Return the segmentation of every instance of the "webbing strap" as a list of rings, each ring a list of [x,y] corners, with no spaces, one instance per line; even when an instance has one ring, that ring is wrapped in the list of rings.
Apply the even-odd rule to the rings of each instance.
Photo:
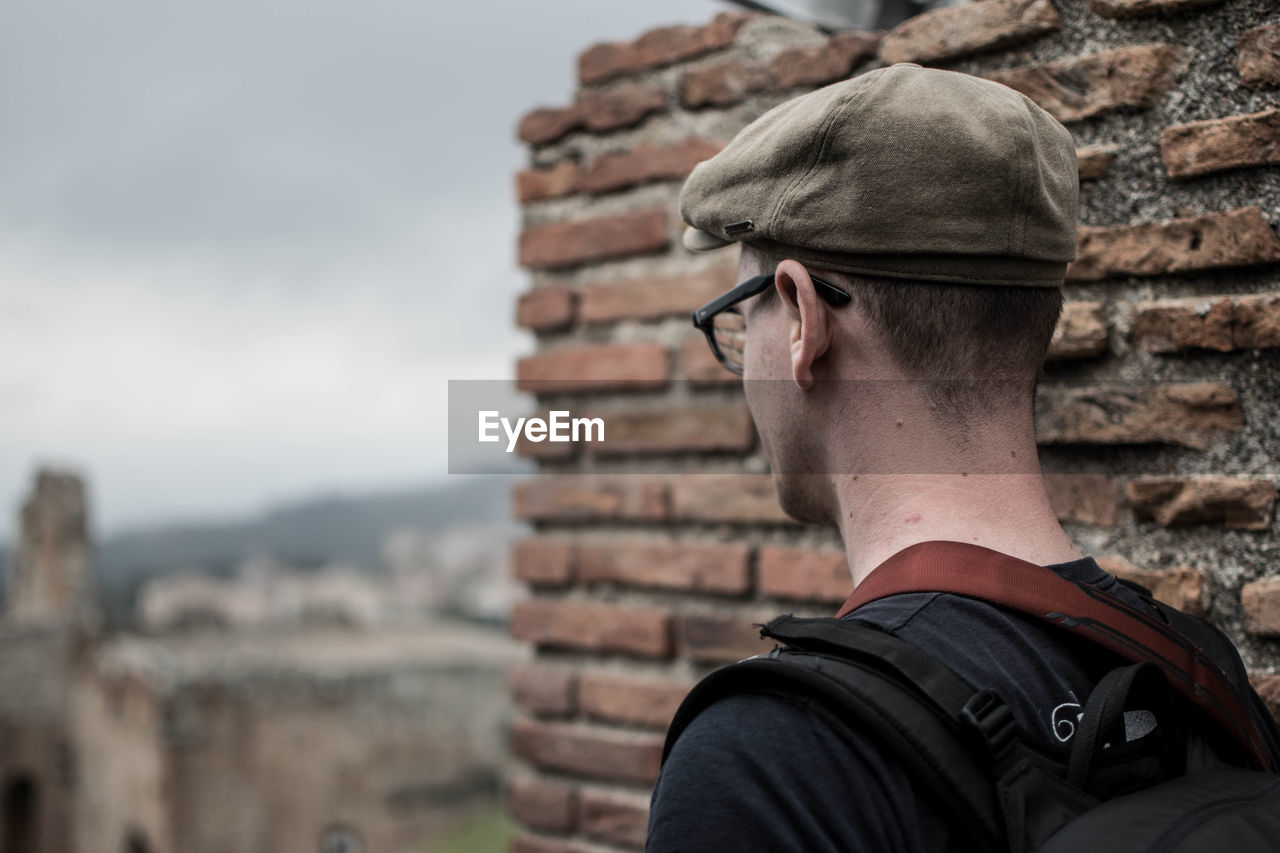
[[[917,688],[953,720],[960,721],[965,705],[979,692],[961,677],[916,646],[878,629],[857,622],[832,620],[828,617],[806,618],[784,615],[774,619],[762,627],[761,634],[800,648],[822,650],[827,648],[850,657],[870,657],[873,664],[892,670],[905,682]]]
[[[662,763],[667,761],[682,733],[701,712],[725,695],[777,692],[785,696],[806,695],[821,699],[820,706],[835,714],[833,730],[868,739],[884,748],[914,781],[975,840],[975,850],[1003,850],[1003,820],[987,766],[979,763],[965,742],[956,736],[952,721],[943,717],[897,679],[854,660],[811,653],[785,652],[778,656],[762,655],[720,668],[704,678],[687,695],[674,716],[664,743]]]
[[[1041,566],[967,542],[929,541],[907,547],[881,564],[859,584],[837,613],[840,618],[860,606],[891,595],[914,592],[944,592],[975,598],[1025,613],[1079,634],[1135,663],[1149,661],[1160,667],[1174,686],[1229,730],[1253,761],[1255,769],[1273,771],[1270,755],[1251,715],[1236,690],[1215,663],[1185,637],[1153,617],[1096,588],[1073,583]]]

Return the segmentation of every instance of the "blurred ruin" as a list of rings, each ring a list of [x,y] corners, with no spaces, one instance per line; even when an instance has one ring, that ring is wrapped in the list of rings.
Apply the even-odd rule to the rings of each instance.
[[[374,570],[355,562],[300,569],[267,554],[251,556],[221,577],[197,567],[145,577],[137,584],[138,613],[105,621],[99,604],[84,482],[73,474],[42,471],[22,509],[20,538],[11,556],[0,643],[0,850],[11,853],[316,850],[336,852],[428,850],[428,844],[492,803],[498,792],[508,711],[504,671],[521,653],[498,628],[510,594],[502,536],[453,533],[438,537],[403,527],[384,536],[383,563]]]

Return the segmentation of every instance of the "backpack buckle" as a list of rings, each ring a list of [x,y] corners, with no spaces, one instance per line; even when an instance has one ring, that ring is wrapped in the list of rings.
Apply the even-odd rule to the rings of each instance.
[[[960,715],[963,720],[978,731],[990,750],[992,757],[998,761],[1004,758],[1012,747],[1017,735],[1017,724],[1010,709],[999,695],[994,690],[984,689],[975,694],[962,708]]]

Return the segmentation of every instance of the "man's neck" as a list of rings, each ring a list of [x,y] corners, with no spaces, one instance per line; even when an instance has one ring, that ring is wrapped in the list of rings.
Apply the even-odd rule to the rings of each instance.
[[[839,525],[855,586],[884,560],[912,544],[936,539],[973,543],[1041,565],[1070,561],[1083,556],[1063,531],[1049,502],[1042,476],[1038,473],[969,474],[871,474],[839,476],[834,483],[840,514]]]

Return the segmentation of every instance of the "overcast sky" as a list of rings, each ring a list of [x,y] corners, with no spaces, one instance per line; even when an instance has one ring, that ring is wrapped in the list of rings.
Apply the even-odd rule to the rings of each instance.
[[[528,108],[568,101],[578,51],[597,40],[630,38],[661,23],[703,23],[728,6],[719,0],[437,2],[433,0],[229,0],[199,4],[170,0],[23,0],[6,4],[0,29],[0,541],[14,530],[14,512],[37,464],[69,465],[88,476],[100,532],[159,521],[251,512],[279,499],[420,483],[444,476],[446,380],[505,377],[533,341],[512,328],[513,298],[526,284],[514,261],[517,218],[512,175],[525,161],[513,127]]]

